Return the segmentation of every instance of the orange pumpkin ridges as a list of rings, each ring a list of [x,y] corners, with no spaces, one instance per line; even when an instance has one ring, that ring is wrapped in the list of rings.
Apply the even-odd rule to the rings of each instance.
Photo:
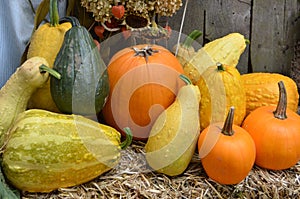
[[[198,141],[198,148],[199,156],[201,160],[203,168],[209,177],[219,183],[224,184],[236,184],[240,182],[248,175],[252,168],[254,164],[255,158],[255,145],[253,140],[249,134],[244,129],[237,125],[233,124],[234,111],[234,107],[231,107],[229,111],[226,119],[224,123],[220,122],[212,124],[203,130],[200,134]]]
[[[121,132],[124,127],[129,127],[133,134],[133,139],[138,140],[146,140],[149,135],[151,127],[158,116],[162,111],[172,104],[178,91],[184,84],[180,79],[178,75],[183,74],[183,68],[174,55],[167,49],[158,45],[151,45],[144,44],[137,45],[123,49],[116,53],[111,59],[107,67],[110,84],[110,93],[102,112],[106,123],[117,129]]]
[[[286,90],[283,81],[278,82],[280,96],[279,94],[278,106],[264,106],[256,109],[249,114],[245,119],[242,125],[243,128],[247,130],[254,140],[256,147],[256,159],[255,163],[260,167],[273,170],[280,170],[287,169],[295,165],[300,159],[300,116],[293,111],[287,108],[287,101]]]

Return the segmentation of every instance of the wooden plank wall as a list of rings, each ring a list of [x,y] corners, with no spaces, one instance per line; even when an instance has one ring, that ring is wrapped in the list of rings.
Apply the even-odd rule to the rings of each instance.
[[[288,75],[290,70],[291,63],[294,53],[294,46],[300,39],[300,0],[189,0],[183,29],[183,33],[187,34],[196,28],[204,32],[203,37],[197,40],[202,46],[207,42],[225,35],[231,32],[239,32],[249,39],[251,43],[247,46],[246,50],[241,57],[237,67],[241,73],[258,72],[276,72]],[[161,18],[158,22],[162,24],[167,22],[175,30],[179,31],[183,13],[184,7],[186,0],[183,0],[183,5],[179,11],[171,18]]]

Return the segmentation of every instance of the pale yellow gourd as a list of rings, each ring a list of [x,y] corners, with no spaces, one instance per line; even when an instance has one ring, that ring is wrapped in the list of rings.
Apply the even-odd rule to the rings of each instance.
[[[191,83],[182,87],[179,91],[175,101],[159,115],[152,128],[147,142],[145,146],[146,156],[147,163],[156,171],[171,176],[181,175],[187,167],[194,153],[200,131],[199,116],[199,110],[200,92],[197,86],[193,85]]]
[[[11,76],[5,84],[0,91],[0,113],[1,117],[0,122],[0,149],[6,139],[8,129],[10,128],[18,114],[25,111],[27,106],[28,101],[32,94],[39,88],[43,86],[47,82],[49,78],[49,74],[46,70],[50,72],[58,78],[60,77],[54,71],[47,67],[48,63],[44,58],[40,57],[32,57],[24,62]]]

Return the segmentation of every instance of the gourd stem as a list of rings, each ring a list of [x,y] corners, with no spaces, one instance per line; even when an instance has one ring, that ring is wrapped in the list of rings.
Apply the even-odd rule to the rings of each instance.
[[[187,85],[191,85],[192,83],[190,79],[186,76],[182,74],[179,75],[179,76],[181,80],[183,80],[186,84]]]
[[[195,40],[199,38],[202,34],[202,32],[198,30],[193,30],[187,37],[184,41],[183,44],[184,47],[189,48]]]
[[[125,149],[130,145],[131,145],[133,137],[133,135],[129,127],[126,127],[123,129],[126,134],[126,136],[125,140],[121,143],[120,147],[122,148],[120,149]]]
[[[60,23],[69,22],[71,23],[72,27],[79,26],[80,26],[80,22],[79,21],[76,17],[72,16],[66,16],[60,19]]]
[[[61,75],[56,71],[55,70],[50,68],[43,64],[39,67],[41,73],[47,72],[54,77],[58,79],[61,79]]]
[[[59,16],[58,11],[57,0],[50,0],[49,16],[50,18],[50,26],[57,26],[59,23]]]
[[[279,81],[278,83],[279,89],[279,100],[276,109],[273,113],[275,118],[280,119],[282,120],[287,119],[286,111],[287,107],[287,96],[285,87],[283,81]]]
[[[232,128],[233,124],[234,112],[234,107],[230,107],[230,109],[227,116],[225,121],[224,124],[223,129],[222,127],[222,132],[224,135],[231,136],[235,133],[234,132]]]
[[[216,62],[217,68],[217,70],[220,71],[225,71],[224,65],[218,62],[217,64]]]

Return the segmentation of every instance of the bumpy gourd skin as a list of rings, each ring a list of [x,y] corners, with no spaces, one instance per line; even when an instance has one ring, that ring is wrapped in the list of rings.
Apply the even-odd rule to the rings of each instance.
[[[39,66],[43,64],[48,66],[48,62],[44,58],[38,57],[32,57],[23,63],[15,72],[1,89],[0,92],[0,113],[1,117],[0,122],[0,149],[6,139],[8,130],[14,121],[18,114],[26,110],[27,104],[30,97],[34,91],[38,88],[43,86],[47,81],[49,77],[49,73],[41,73],[39,67]]]
[[[225,70],[218,70],[216,66],[212,66],[207,69],[202,75],[200,79],[197,84],[201,92],[200,111],[200,117],[201,131],[205,128],[210,124],[216,122],[221,122],[225,121],[226,116],[231,106],[235,106],[235,111],[234,124],[239,125],[241,124],[245,116],[246,112],[246,98],[245,93],[240,74],[236,68],[231,66],[223,65]]]
[[[30,58],[34,56],[40,56],[45,58],[48,62],[50,68],[52,68],[56,57],[62,45],[64,38],[65,33],[71,28],[71,23],[67,22],[53,26],[49,23],[44,24],[37,29],[34,33],[31,39],[30,44],[28,51],[27,58]],[[59,111],[52,99],[50,91],[50,79],[44,86],[36,91],[32,96],[28,104],[28,108],[39,108],[51,111],[58,112]]]
[[[276,106],[278,102],[279,97],[278,84],[279,80],[284,82],[287,94],[287,107],[293,111],[296,112],[298,108],[299,92],[298,94],[297,86],[293,79],[284,75],[275,73],[270,73],[259,72],[246,74],[241,75],[241,79],[242,79],[246,94],[246,99],[247,103],[246,112],[247,115],[254,110],[262,106],[267,106],[269,105]]]
[[[10,137],[3,155],[3,170],[9,181],[18,189],[33,192],[49,192],[59,188],[77,185],[88,181],[111,169],[118,163],[120,156],[120,133],[112,128],[78,115],[67,115],[36,109],[31,109],[20,114],[14,126],[10,131]]]

